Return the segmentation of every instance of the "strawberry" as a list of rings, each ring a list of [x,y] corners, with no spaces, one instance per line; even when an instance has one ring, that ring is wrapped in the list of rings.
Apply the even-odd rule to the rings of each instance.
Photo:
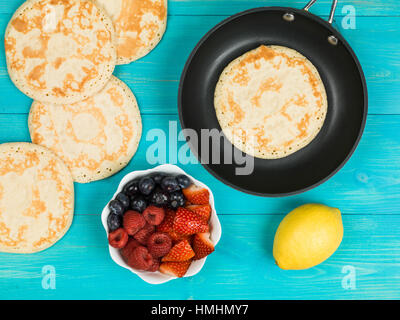
[[[173,247],[172,248],[167,255],[162,258],[162,262],[173,262],[186,261],[192,259],[195,254],[193,250],[188,241],[189,240],[182,240]]]
[[[212,209],[211,210],[211,206],[208,204],[204,204],[206,205],[190,205],[185,207],[202,217],[206,221],[208,222],[210,218]]]
[[[169,231],[171,232],[168,232],[168,234],[171,238],[174,243],[180,242],[180,241],[184,240],[188,240],[189,238],[190,237],[186,235],[182,235],[173,231]]]
[[[209,226],[207,222],[206,222],[199,216],[193,212],[187,209],[180,207],[177,211],[174,221],[173,227],[173,231],[179,234],[184,235],[192,235],[192,234],[208,232],[209,230]]]
[[[181,278],[185,275],[191,263],[191,259],[187,261],[181,262],[165,262],[160,265],[159,271],[165,274]]]
[[[173,229],[173,224],[176,213],[174,210],[170,209],[167,208],[165,211],[165,217],[163,221],[160,225],[157,226],[157,231],[160,232],[170,233]]]
[[[197,260],[201,259],[207,256],[213,252],[215,250],[214,245],[210,239],[210,234],[208,233],[199,233],[194,236],[193,243],[193,249],[195,253],[195,255],[194,259]]]
[[[209,204],[209,197],[210,195],[208,190],[202,187],[197,186],[195,185],[191,185],[191,186],[187,188],[182,190],[184,195],[188,201],[192,204],[201,205]]]

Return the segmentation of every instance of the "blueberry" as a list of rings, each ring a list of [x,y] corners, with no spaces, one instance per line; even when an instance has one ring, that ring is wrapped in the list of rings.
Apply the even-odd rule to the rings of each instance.
[[[123,215],[124,211],[124,207],[119,200],[112,200],[109,204],[109,209],[111,214],[119,215]]]
[[[170,193],[171,193],[180,189],[177,179],[174,177],[166,177],[162,180],[161,185],[162,189]]]
[[[162,180],[166,175],[166,174],[159,172],[155,173],[150,177],[153,179],[156,184],[160,185]]]
[[[169,194],[165,191],[158,188],[153,193],[151,197],[150,202],[155,205],[160,207],[168,205],[170,199]]]
[[[121,203],[124,208],[124,210],[128,209],[129,207],[130,202],[129,197],[125,194],[121,192],[122,193],[120,193],[116,196],[116,200],[117,200]]]
[[[182,189],[188,188],[192,183],[191,179],[185,175],[178,175],[176,178],[177,181],[179,185]]]
[[[122,227],[122,217],[119,215],[113,214],[109,214],[108,219],[107,217],[107,222],[109,230],[109,232],[112,232]]]
[[[131,200],[131,209],[138,212],[142,213],[147,207],[147,203],[144,197],[142,196],[138,196],[132,199]]]
[[[139,181],[137,180],[133,180],[129,182],[124,186],[123,191],[126,195],[131,196],[132,196],[138,193],[139,191],[139,186],[138,188]]]
[[[186,202],[186,200],[182,192],[180,191],[176,191],[170,194],[170,207],[173,209],[177,209],[184,206]]]
[[[153,179],[149,177],[143,177],[139,182],[139,191],[144,195],[150,195],[154,189],[155,187],[155,183]]]

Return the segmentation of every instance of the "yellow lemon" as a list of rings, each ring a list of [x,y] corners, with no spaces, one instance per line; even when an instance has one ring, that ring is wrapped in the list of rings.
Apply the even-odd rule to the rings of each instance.
[[[306,204],[295,209],[284,218],[279,226],[274,239],[273,254],[277,264],[281,268],[287,270],[297,270],[308,269],[321,263],[330,257],[338,249],[343,237],[343,227],[341,213],[339,209],[319,204]]]

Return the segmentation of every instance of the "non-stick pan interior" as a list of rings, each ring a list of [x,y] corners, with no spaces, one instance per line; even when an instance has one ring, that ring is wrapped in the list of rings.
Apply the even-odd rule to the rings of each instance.
[[[262,44],[274,44],[293,48],[309,58],[318,69],[325,85],[328,97],[328,112],[326,121],[320,133],[312,143],[305,148],[286,158],[275,160],[255,159],[253,173],[249,175],[237,175],[236,169],[239,165],[232,159],[233,163],[205,164],[206,168],[220,180],[242,191],[267,196],[282,196],[304,191],[324,181],[335,173],[346,161],[355,149],[364,128],[367,109],[367,104],[365,80],[357,60],[344,39],[325,22],[307,12],[285,8],[260,8],[236,16],[220,24],[202,40],[193,52],[182,75],[179,98],[179,104],[182,127],[194,129],[201,140],[200,129],[220,129],[214,109],[214,93],[216,84],[223,69],[234,59]],[[209,149],[211,153],[220,152],[223,160],[225,155],[224,145],[211,144]],[[282,15],[287,12],[294,12],[295,20],[291,22],[284,20]],[[337,46],[332,45],[328,39],[333,33],[340,39]],[[202,156],[202,150],[197,149],[198,156]]]

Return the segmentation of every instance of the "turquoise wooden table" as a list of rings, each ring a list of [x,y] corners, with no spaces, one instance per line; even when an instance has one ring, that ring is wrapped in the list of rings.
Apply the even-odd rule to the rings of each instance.
[[[189,53],[202,36],[212,27],[226,17],[242,10],[265,5],[303,7],[308,0],[169,0],[169,23],[165,37],[155,51],[143,59],[130,65],[117,67],[115,74],[129,85],[138,99],[144,122],[144,134],[138,152],[128,167],[114,177],[87,185],[76,185],[76,205],[73,225],[65,237],[53,247],[41,253],[30,255],[0,254],[0,299],[375,299],[400,298],[400,4],[398,0],[340,0],[334,26],[340,30],[355,50],[365,71],[369,90],[370,106],[367,127],[359,147],[352,158],[340,172],[326,183],[309,192],[289,198],[271,199],[247,195],[226,186],[215,179],[199,164],[179,165],[189,173],[210,186],[216,196],[216,207],[223,227],[223,235],[215,253],[211,255],[202,271],[195,277],[176,280],[159,286],[149,285],[128,271],[116,265],[109,257],[105,233],[100,221],[101,210],[113,194],[121,178],[130,171],[154,167],[146,159],[147,149],[153,142],[147,133],[155,127],[167,132],[170,122],[179,124],[177,113],[177,92],[180,75]],[[342,209],[345,230],[344,239],[338,251],[325,263],[306,271],[283,271],[276,266],[271,253],[274,234],[279,223],[286,213],[300,204],[318,201]],[[0,142],[30,141],[27,125],[27,116],[31,101],[16,89],[8,78],[3,48],[1,43],[0,55]],[[23,0],[0,0],[0,30],[4,31],[11,15]],[[42,273],[49,265],[56,271],[56,288],[42,287]],[[311,11],[324,17],[329,13],[331,0],[319,0]],[[355,30],[345,18],[353,7],[356,11]],[[174,162],[172,154],[164,161]]]

